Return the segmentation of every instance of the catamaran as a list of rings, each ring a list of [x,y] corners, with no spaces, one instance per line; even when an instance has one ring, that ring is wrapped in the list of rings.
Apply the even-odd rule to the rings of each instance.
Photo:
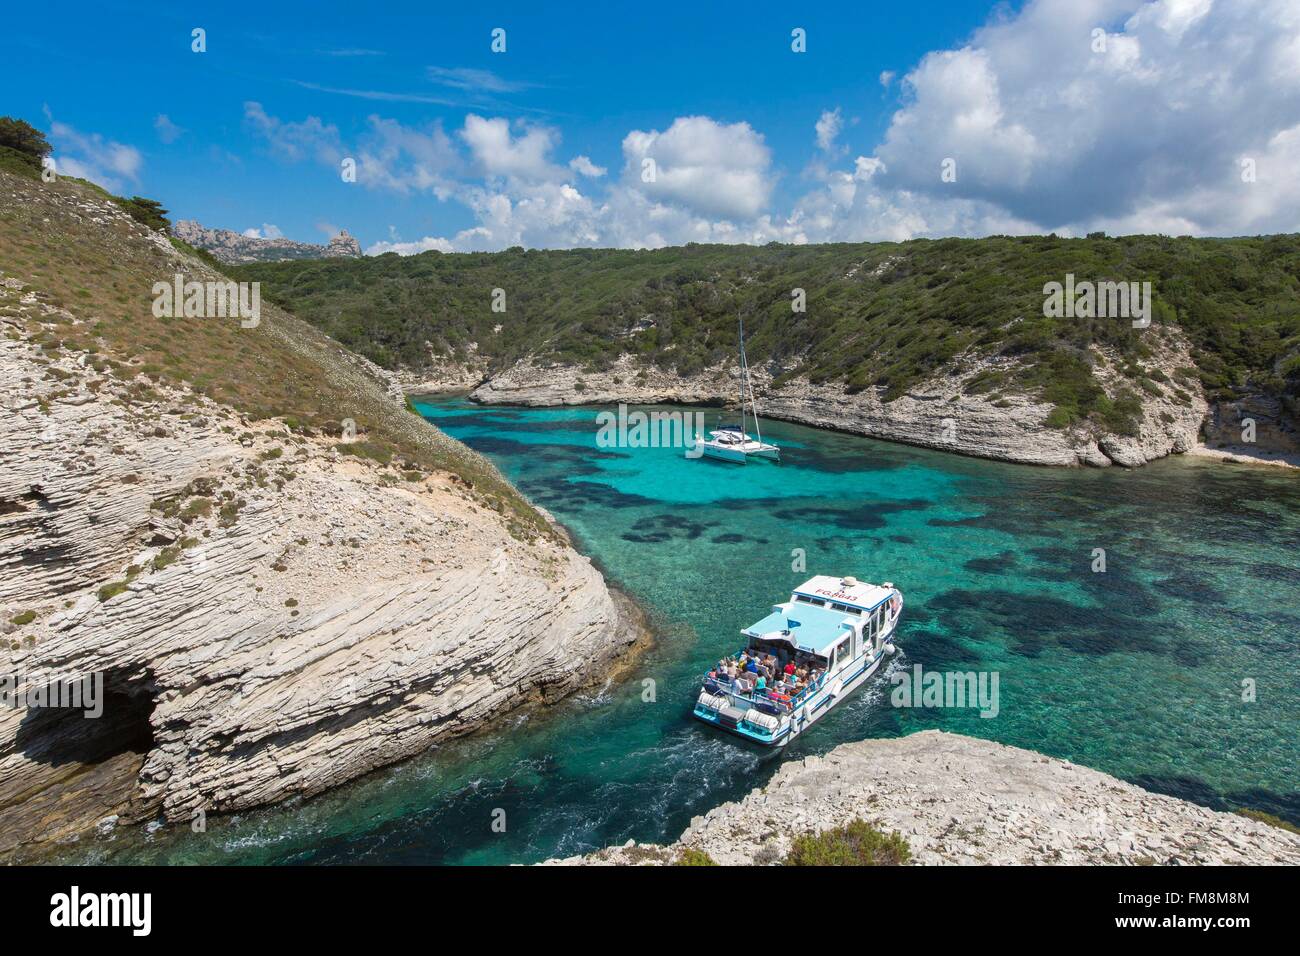
[[[697,434],[687,451],[687,457],[699,457],[701,453],[707,457],[743,464],[752,456],[780,462],[780,450],[778,446],[763,442],[753,390],[750,381],[745,350],[742,317],[739,322],[740,399],[739,405],[741,418],[740,425],[724,425],[710,432],[707,439]],[[757,438],[751,437],[745,430],[747,396]]]
[[[859,581],[855,578],[818,575],[796,588],[787,602],[773,606],[771,613],[740,633],[748,640],[740,652],[723,660],[706,675],[692,714],[697,718],[764,746],[783,747],[828,713],[871,676],[895,649],[893,639],[903,608],[902,592],[889,582],[879,585]]]

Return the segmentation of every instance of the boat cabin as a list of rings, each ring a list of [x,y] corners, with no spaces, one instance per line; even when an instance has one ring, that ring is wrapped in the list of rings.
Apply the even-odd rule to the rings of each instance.
[[[784,644],[788,652],[816,661],[828,672],[836,672],[866,654],[874,657],[881,650],[887,625],[892,618],[890,600],[895,593],[891,587],[826,576],[816,576],[795,589],[790,600],[774,606],[769,615],[741,632],[753,644]]]

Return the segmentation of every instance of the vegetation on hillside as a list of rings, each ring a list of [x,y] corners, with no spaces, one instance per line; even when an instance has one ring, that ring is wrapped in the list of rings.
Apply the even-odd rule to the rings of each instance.
[[[53,150],[43,133],[23,120],[0,115],[0,169],[30,179],[39,180],[46,159]],[[138,196],[128,198],[114,195],[96,184],[74,177],[67,177],[108,198],[139,222],[153,229],[168,233],[171,227],[167,212],[158,201]]]
[[[855,390],[879,385],[887,401],[967,356],[999,355],[1020,358],[1018,373],[988,373],[974,387],[991,394],[1007,388],[1030,389],[1058,407],[1052,424],[1065,425],[1089,415],[1120,423],[1130,418],[1142,385],[1150,338],[1123,318],[1044,318],[1043,284],[1074,274],[1077,280],[1151,282],[1154,296],[1153,326],[1177,324],[1189,334],[1197,367],[1172,385],[1184,394],[1199,381],[1213,398],[1243,385],[1294,397],[1300,394],[1300,235],[1234,239],[1094,236],[1081,240],[1053,236],[926,240],[896,243],[742,246],[698,245],[647,251],[601,249],[400,256],[247,265],[236,270],[242,278],[262,280],[264,294],[385,367],[420,367],[477,356],[497,370],[529,355],[600,370],[627,353],[685,375],[735,358],[737,315],[744,314],[751,365],[770,360],[789,377],[807,374],[813,382],[842,381]],[[1109,400],[1093,375],[1093,345],[1117,355],[1135,387],[1132,395]],[[806,313],[792,310],[792,289],[806,290]],[[492,311],[493,289],[505,290],[506,311]]]
[[[38,177],[44,160],[50,153],[52,148],[41,131],[20,119],[3,115],[0,119],[0,168],[31,178]]]
[[[6,278],[16,278],[35,291],[39,302],[67,310],[67,319],[54,312],[41,322],[27,320],[27,334],[51,356],[65,350],[86,353],[93,368],[134,382],[132,403],[146,408],[161,398],[158,384],[184,385],[238,410],[251,421],[278,417],[300,434],[341,435],[341,421],[353,419],[359,441],[345,447],[391,470],[394,481],[411,471],[451,473],[464,492],[503,516],[513,533],[522,538],[554,534],[549,524],[519,496],[490,463],[393,401],[348,352],[307,324],[264,304],[257,328],[244,328],[235,320],[157,318],[152,311],[153,283],[170,279],[179,266],[164,251],[140,238],[137,227],[121,219],[97,223],[83,213],[85,200],[109,197],[102,189],[68,176],[46,183],[0,173],[0,265]],[[180,265],[187,278],[202,280],[219,276],[197,259]]]

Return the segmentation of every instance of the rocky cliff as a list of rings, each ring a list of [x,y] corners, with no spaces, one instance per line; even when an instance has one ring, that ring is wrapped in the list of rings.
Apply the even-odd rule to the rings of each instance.
[[[1182,393],[1172,382],[1190,362],[1187,342],[1176,329],[1153,331],[1151,354],[1144,369],[1171,384],[1159,385],[1153,378],[1141,404],[1141,416],[1135,434],[1111,434],[1090,423],[1065,428],[1051,427],[1048,417],[1053,407],[1022,394],[972,395],[968,386],[975,376],[1010,365],[1011,360],[970,361],[961,371],[935,377],[890,402],[884,401],[878,388],[853,391],[838,383],[814,384],[803,378],[773,386],[773,369],[751,369],[761,415],[816,426],[974,456],[1041,465],[1135,466],[1195,447],[1207,406],[1198,389]],[[683,402],[688,403],[734,403],[738,392],[738,369],[721,367],[685,378],[625,358],[605,372],[586,372],[572,366],[544,366],[525,361],[489,378],[470,393],[475,402],[537,405]],[[1113,392],[1122,385],[1113,359],[1099,350],[1094,357],[1099,381]]]
[[[175,223],[172,231],[177,237],[192,246],[209,252],[221,262],[233,265],[257,262],[323,258],[360,257],[362,252],[359,242],[344,229],[324,246],[278,238],[249,237],[230,230],[206,228],[195,220],[182,220]]]
[[[75,834],[111,814],[125,822],[161,816],[182,822],[321,791],[535,701],[547,701],[610,674],[644,634],[632,610],[556,529],[516,498],[490,465],[404,409],[372,366],[270,306],[255,331],[224,319],[154,321],[147,296],[152,278],[182,271],[197,279],[215,279],[203,266],[74,183],[45,186],[0,176],[0,390],[0,655],[9,691],[86,677],[103,681],[104,714],[90,719],[80,709],[25,706],[0,708],[0,858]],[[67,307],[34,276],[36,257],[73,257],[46,273],[88,292]],[[249,402],[298,401],[294,417],[256,415],[209,396],[224,390]],[[327,415],[356,417],[358,432],[302,425],[315,404]],[[158,363],[122,353],[128,342]]]
[[[685,848],[703,852],[720,865],[745,865],[780,862],[798,834],[833,829],[859,817],[882,830],[902,833],[918,864],[1300,864],[1300,836],[1259,821],[1151,793],[1100,772],[1022,749],[937,731],[925,731],[905,737],[843,744],[824,756],[786,762],[766,786],[693,820],[677,842],[667,846],[632,844],[553,862],[568,865],[656,865],[674,862]]]

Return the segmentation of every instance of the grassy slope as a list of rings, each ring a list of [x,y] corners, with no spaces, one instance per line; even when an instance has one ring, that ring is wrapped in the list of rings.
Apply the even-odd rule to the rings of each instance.
[[[793,374],[883,388],[890,399],[966,354],[1007,353],[1024,357],[1018,380],[983,379],[981,390],[1030,389],[1058,406],[1057,424],[1112,411],[1093,377],[1087,348],[1100,344],[1128,360],[1136,394],[1142,383],[1136,361],[1148,356],[1141,334],[1122,319],[1044,319],[1042,285],[1074,273],[1077,280],[1151,281],[1156,299],[1153,322],[1180,324],[1193,341],[1198,369],[1186,371],[1185,385],[1198,377],[1212,398],[1249,383],[1273,394],[1300,396],[1300,235],[1224,240],[1148,236],[1084,239],[1039,237],[762,247],[697,245],[659,250],[508,251],[494,254],[446,254],[249,265],[234,270],[242,277],[262,279],[266,293],[350,347],[387,367],[424,367],[437,358],[465,359],[470,342],[497,369],[533,353],[599,369],[628,351],[685,374],[734,357],[736,315],[745,312],[750,362],[775,359]],[[792,313],[791,289],[807,290],[807,314]],[[491,311],[493,288],[506,290],[507,312]]]
[[[393,463],[393,467],[446,471],[465,479],[485,505],[501,513],[517,536],[527,538],[550,531],[547,523],[505,481],[489,462],[395,403],[356,358],[313,327],[264,302],[260,327],[246,330],[234,319],[158,319],[152,315],[152,285],[181,269],[187,279],[219,279],[208,263],[191,256],[181,266],[141,235],[143,228],[121,215],[96,224],[75,202],[101,201],[108,195],[89,183],[65,177],[50,185],[0,169],[0,270],[43,294],[43,300],[72,312],[72,320],[51,321],[29,330],[49,353],[61,348],[89,352],[97,365],[136,380],[137,394],[148,398],[152,382],[184,383],[239,411],[250,420],[281,418],[298,430],[333,430],[343,418],[355,419],[362,441],[339,448]]]

